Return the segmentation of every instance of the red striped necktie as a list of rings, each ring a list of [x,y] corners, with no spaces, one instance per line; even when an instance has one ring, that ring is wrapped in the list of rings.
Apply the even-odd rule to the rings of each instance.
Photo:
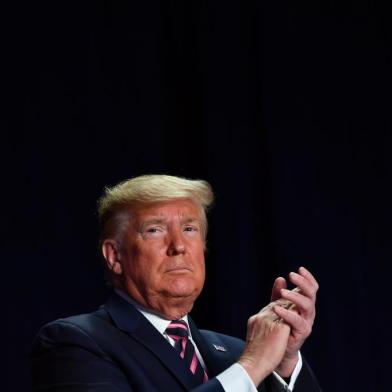
[[[204,383],[208,381],[208,376],[206,372],[200,362],[196,354],[194,345],[189,338],[189,333],[188,326],[186,322],[182,320],[175,320],[170,323],[166,330],[167,335],[172,338],[175,342],[175,349],[179,352],[180,356],[186,363],[191,372],[193,373],[200,383]]]

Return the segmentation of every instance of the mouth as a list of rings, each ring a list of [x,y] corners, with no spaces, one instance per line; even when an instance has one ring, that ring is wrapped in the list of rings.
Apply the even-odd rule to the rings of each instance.
[[[193,271],[188,267],[171,267],[173,268],[169,268],[164,272],[169,273],[188,273]]]

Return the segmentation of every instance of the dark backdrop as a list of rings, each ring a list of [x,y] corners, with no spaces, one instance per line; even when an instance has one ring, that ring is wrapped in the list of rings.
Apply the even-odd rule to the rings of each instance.
[[[305,264],[321,282],[317,319],[312,336],[302,349],[326,391],[389,391],[390,352],[389,287],[390,278],[391,236],[391,19],[382,3],[333,1],[165,1],[15,2],[3,11],[3,92],[6,99],[1,160],[2,178],[3,307],[6,391],[29,390],[28,353],[32,339],[42,324],[52,319],[95,309],[107,295],[97,249],[96,201],[104,186],[143,173],[165,173],[208,179],[216,191],[216,204],[210,215],[207,262],[208,281],[193,314],[200,326],[244,337],[247,318],[268,302],[273,279]]]

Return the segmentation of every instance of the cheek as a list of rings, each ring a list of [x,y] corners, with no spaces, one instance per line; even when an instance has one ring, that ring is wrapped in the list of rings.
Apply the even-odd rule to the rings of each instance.
[[[148,281],[148,279],[151,274],[153,264],[153,260],[152,256],[147,250],[139,246],[133,246],[129,251],[126,260],[124,264],[126,274],[130,277],[136,281]]]
[[[143,276],[144,281],[152,281],[158,279],[163,269],[164,265],[163,261],[165,260],[165,250],[162,251],[162,247],[158,246],[152,246],[141,255],[139,255],[138,262],[138,273]]]
[[[204,248],[197,247],[194,254],[195,256],[194,261],[195,259],[195,263],[199,271],[204,275],[205,269]]]

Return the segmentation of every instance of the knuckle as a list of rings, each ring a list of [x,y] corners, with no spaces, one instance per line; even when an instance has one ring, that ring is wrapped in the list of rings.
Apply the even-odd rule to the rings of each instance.
[[[312,312],[314,308],[314,301],[310,299],[309,298],[306,302],[305,307],[307,312]]]
[[[309,336],[311,334],[312,330],[312,325],[308,323],[305,323],[304,329],[303,332],[304,330],[304,335],[307,336]]]
[[[311,291],[311,294],[312,298],[315,298],[317,293],[318,289],[317,287],[313,287]]]
[[[247,325],[250,326],[254,324],[256,320],[257,316],[258,315],[255,315],[251,316],[248,320],[248,321]]]

